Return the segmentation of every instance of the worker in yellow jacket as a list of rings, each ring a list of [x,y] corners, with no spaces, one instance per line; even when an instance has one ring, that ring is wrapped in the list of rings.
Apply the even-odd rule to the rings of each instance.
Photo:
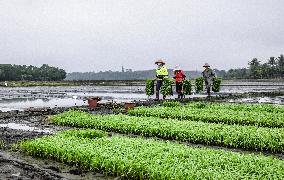
[[[168,77],[168,71],[166,67],[165,66],[164,67],[165,63],[162,59],[160,59],[155,62],[155,64],[159,67],[156,70],[156,81],[157,79],[156,88],[156,100],[159,100],[159,92],[164,80],[164,79]],[[165,96],[163,96],[163,99],[165,99]]]

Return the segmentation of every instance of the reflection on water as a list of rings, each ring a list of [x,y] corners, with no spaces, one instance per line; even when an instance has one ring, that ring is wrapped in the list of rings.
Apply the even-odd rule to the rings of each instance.
[[[278,97],[273,98],[267,97],[263,97],[247,98],[243,98],[239,99],[229,100],[229,102],[236,103],[262,103],[275,104],[284,105],[284,97],[280,96]]]
[[[24,124],[8,123],[6,124],[0,124],[0,127],[5,128],[7,128],[17,130],[30,131],[39,132],[50,133],[51,131],[52,130],[48,128],[42,129],[40,129],[36,127],[32,127],[28,126],[25,124]]]
[[[51,107],[49,108],[58,107],[64,107],[79,106],[86,105],[86,102],[82,100],[77,100],[70,98],[66,98],[60,99],[62,98],[46,99],[34,99],[36,98],[30,99],[20,99],[16,98],[18,99],[14,99],[4,100],[0,101],[0,110],[3,111],[18,110],[22,111],[27,108],[32,107],[40,108],[43,107]]]
[[[114,101],[117,102],[125,102],[131,100],[142,100],[147,99],[147,96],[143,94],[138,94],[112,93],[88,93],[84,94],[80,93],[71,93],[65,98],[55,98],[49,97],[51,98],[21,98],[15,97],[17,98],[11,98],[7,99],[3,98],[0,101],[0,110],[4,112],[14,110],[18,110],[22,111],[27,108],[32,107],[38,108],[47,107],[53,108],[54,107],[67,107],[78,106],[87,105],[87,101],[83,99],[85,98],[83,97],[94,96],[98,96],[102,97],[102,102]]]
[[[137,93],[123,93],[107,92],[90,92],[86,93],[80,92],[70,92],[66,94],[69,96],[76,96],[80,97],[85,96],[83,97],[93,96],[97,96],[102,97],[103,100],[131,100],[138,99],[136,100],[143,99],[147,99],[147,96],[145,94]]]
[[[144,100],[148,99],[144,92],[145,86],[75,86],[67,87],[63,86],[55,87],[37,86],[39,87],[0,87],[0,111],[23,110],[30,107],[40,108],[41,107],[67,107],[87,105],[87,102],[83,100],[90,96],[98,96],[102,98],[102,102],[113,101],[118,102],[122,102],[134,100]],[[270,82],[266,83],[267,86],[247,86],[250,84],[255,85],[255,83],[260,84],[257,82],[238,82],[243,84],[246,86],[235,85],[225,86],[221,87],[221,93],[234,93],[257,92],[265,92],[278,90],[284,87],[284,84],[282,83],[283,86],[273,86],[273,83]],[[186,97],[205,97],[205,94],[196,94]],[[262,99],[260,100],[251,100],[254,102],[260,103],[269,100]],[[178,96],[174,95],[175,96],[169,98],[175,98]],[[277,99],[275,102],[282,102]],[[175,91],[175,87],[173,87],[173,91]],[[154,96],[150,97],[154,99]]]

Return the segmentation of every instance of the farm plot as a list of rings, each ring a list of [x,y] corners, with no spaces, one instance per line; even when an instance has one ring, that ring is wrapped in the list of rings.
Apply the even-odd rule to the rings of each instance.
[[[182,105],[177,102],[165,102],[162,106],[150,107],[138,107],[129,111],[129,115],[92,115],[85,112],[72,110],[50,117],[50,121],[54,124],[62,126],[70,126],[80,128],[92,128],[85,130],[70,130],[33,140],[29,140],[21,143],[21,148],[31,155],[54,159],[58,161],[72,164],[83,168],[101,172],[107,175],[119,176],[123,179],[250,179],[284,179],[283,160],[261,155],[232,152],[228,150],[221,150],[209,148],[202,148],[189,146],[170,141],[174,140],[200,144],[237,148],[254,151],[265,151],[284,154],[284,118],[283,106],[234,104],[222,103],[193,103]],[[134,138],[105,132],[115,132],[123,134],[133,134],[146,137],[158,137],[165,140],[141,137]]]
[[[169,118],[182,120],[199,121],[214,123],[236,124],[245,125],[253,125],[261,127],[275,127],[280,128],[284,127],[284,106],[258,105],[243,105],[221,104],[209,104],[195,103],[191,103],[185,106],[165,107],[139,107],[129,111],[129,115],[136,116],[150,116],[162,118]]]
[[[141,135],[143,136],[158,137],[162,138],[183,141],[187,141],[193,143],[200,143],[208,145],[216,145],[228,147],[241,148],[251,150],[262,150],[274,152],[284,152],[284,128],[266,128],[251,126],[232,125],[209,123],[190,121],[181,121],[173,119],[167,119],[167,120],[154,117],[135,117],[124,115],[91,115],[87,113],[78,111],[71,111],[73,110],[51,117],[52,122],[58,125],[79,127],[84,128],[91,128],[121,133]]]
[[[195,103],[189,103],[184,106],[187,107],[191,108],[208,109],[216,109],[218,110],[223,109],[227,109],[237,111],[247,111],[251,112],[252,111],[257,112],[261,112],[280,113],[284,113],[284,106],[282,105],[263,104],[246,104],[228,103],[214,103],[210,102],[206,103],[199,102]],[[174,103],[178,103],[176,102],[171,102]],[[169,103],[168,101],[166,104]],[[178,104],[175,105],[178,106]]]
[[[48,136],[37,139],[24,142],[20,145],[24,150],[31,155],[55,159],[62,162],[75,164],[85,168],[102,171],[107,174],[118,175],[123,178],[134,179],[284,179],[284,173],[283,169],[284,163],[282,160],[276,159],[269,157],[246,154],[236,153],[220,150],[214,150],[206,148],[191,148],[184,145],[170,142],[164,142],[150,139],[136,138],[130,138],[116,135],[111,137],[106,136],[104,133],[94,130],[83,130],[79,131],[73,130],[57,134],[52,136]]]

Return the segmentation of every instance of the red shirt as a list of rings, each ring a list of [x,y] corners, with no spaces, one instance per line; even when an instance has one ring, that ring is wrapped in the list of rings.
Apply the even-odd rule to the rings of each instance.
[[[186,76],[185,75],[183,70],[179,70],[174,72],[175,76],[174,77],[177,83],[178,82],[179,83],[183,81]]]

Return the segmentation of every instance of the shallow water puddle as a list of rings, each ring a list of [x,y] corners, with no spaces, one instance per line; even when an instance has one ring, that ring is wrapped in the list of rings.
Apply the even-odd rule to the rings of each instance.
[[[258,103],[275,104],[284,105],[284,97],[282,96],[277,97],[273,98],[269,97],[256,97],[248,98],[232,99],[227,102],[236,103]]]
[[[0,124],[0,127],[5,128],[13,129],[16,130],[31,131],[38,132],[51,133],[52,131],[52,130],[48,128],[42,129],[36,127],[32,127],[28,126],[25,124],[9,123],[5,123],[7,124]]]

